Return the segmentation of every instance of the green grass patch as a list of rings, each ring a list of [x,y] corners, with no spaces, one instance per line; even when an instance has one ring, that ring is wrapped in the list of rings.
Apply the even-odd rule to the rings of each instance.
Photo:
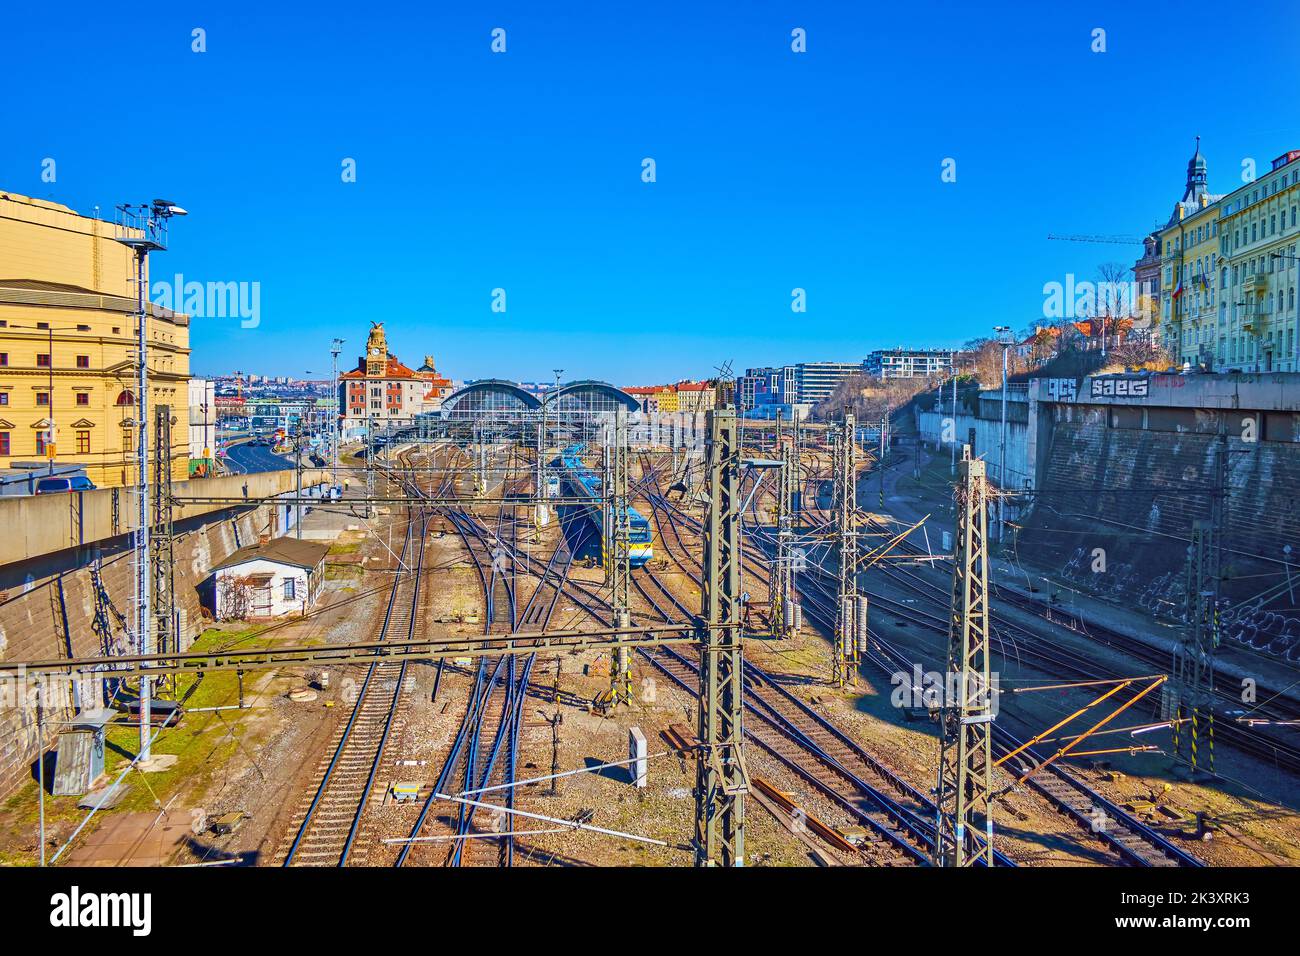
[[[364,573],[363,569],[354,565],[327,564],[325,568],[324,579],[328,581],[345,581],[356,582],[360,580]]]

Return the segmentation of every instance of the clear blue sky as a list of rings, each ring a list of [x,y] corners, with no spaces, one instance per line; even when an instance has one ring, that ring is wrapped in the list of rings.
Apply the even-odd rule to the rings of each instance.
[[[370,319],[385,321],[392,350],[411,364],[430,352],[451,377],[598,377],[630,385],[708,374],[716,366],[859,358],[876,346],[955,346],[1002,323],[1020,329],[1041,315],[1044,282],[1094,277],[1099,262],[1134,259],[1139,248],[1046,241],[1048,232],[1141,234],[1167,217],[1180,192],[1195,134],[1201,134],[1215,193],[1236,187],[1245,156],[1260,164],[1300,144],[1296,99],[1300,10],[1295,3],[901,3],[874,10],[862,3],[567,3],[357,4],[322,0],[291,13],[269,3],[73,3],[11,5],[5,14],[6,141],[0,144],[0,188],[63,202],[81,211],[162,196],[188,207],[154,273],[195,280],[261,282],[261,326],[244,330],[235,319],[196,319],[192,339],[195,372],[245,371],[295,375],[328,368],[330,337],[346,337],[345,359],[358,354]],[[792,288],[807,289],[807,313],[790,312]],[[507,30],[506,54],[489,51],[492,28]],[[790,51],[792,28],[807,30],[807,54]],[[206,29],[207,53],[191,53],[192,28]],[[944,157],[957,160],[957,183],[940,181]],[[656,160],[658,182],[641,182],[642,158]],[[40,181],[43,158],[57,160],[57,182]],[[340,181],[343,158],[357,160],[357,182]],[[1106,29],[1106,53],[1091,53],[1092,29]],[[495,287],[506,289],[507,313],[489,310]]]

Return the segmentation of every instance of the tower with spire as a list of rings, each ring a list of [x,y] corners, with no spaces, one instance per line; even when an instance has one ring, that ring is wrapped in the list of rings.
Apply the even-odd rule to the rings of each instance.
[[[1205,197],[1208,197],[1208,174],[1206,162],[1199,149],[1200,137],[1197,135],[1194,154],[1188,163],[1185,191],[1181,201],[1186,204],[1190,203],[1199,208],[1207,204]]]

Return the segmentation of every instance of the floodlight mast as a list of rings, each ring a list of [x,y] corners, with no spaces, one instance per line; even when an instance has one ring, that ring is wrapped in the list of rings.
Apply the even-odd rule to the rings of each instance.
[[[150,576],[148,442],[149,413],[148,400],[148,255],[151,250],[166,250],[169,218],[188,215],[186,210],[168,200],[156,199],[150,204],[122,204],[117,207],[114,238],[135,253],[137,293],[136,313],[137,325],[137,420],[132,423],[137,432],[136,457],[137,524],[135,529],[134,552],[136,562],[134,579],[136,603],[136,641],[139,654],[152,653]],[[144,761],[151,757],[150,727],[152,700],[152,680],[142,675],[139,694],[140,726],[139,760]],[[155,475],[157,481],[169,480],[170,475]]]

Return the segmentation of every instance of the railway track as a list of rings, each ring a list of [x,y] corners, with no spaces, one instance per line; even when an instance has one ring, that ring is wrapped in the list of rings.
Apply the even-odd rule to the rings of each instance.
[[[1041,633],[1031,631],[994,611],[990,617],[996,635],[1005,646],[1004,655],[1039,661],[1059,676],[1079,679],[1114,678],[1125,676],[1115,669],[1053,641],[1045,641]],[[1293,773],[1300,774],[1300,749],[1271,734],[1235,723],[1226,709],[1241,709],[1240,699],[1222,685],[1215,688],[1221,702],[1215,723],[1217,739],[1243,753]],[[1153,667],[1163,674],[1171,664],[1168,658],[1153,646],[1096,623],[1077,618],[1072,625],[1052,618],[1052,609],[1006,588],[995,588],[991,591],[997,600],[1043,618],[1051,625],[1065,628]],[[886,577],[936,606],[946,607],[947,596],[943,588],[913,571],[900,568],[881,568]],[[916,623],[946,634],[946,619],[912,608],[879,594],[869,594],[871,600],[894,613],[907,613]],[[1284,720],[1285,714],[1262,704],[1257,711],[1259,717]],[[1271,688],[1258,687],[1257,692],[1261,699],[1267,700],[1276,695]],[[910,542],[904,542],[904,548],[913,554],[924,554],[923,549]]]
[[[866,845],[875,863],[886,865],[929,865],[934,855],[936,809],[932,801],[869,753],[835,725],[780,685],[774,677],[746,660],[745,679],[746,736],[860,824],[873,837]],[[698,658],[690,650],[662,647],[642,652],[642,656],[684,690],[694,694],[698,688]],[[670,623],[694,616],[657,576],[647,576],[662,598],[657,600],[636,574],[632,579],[639,593],[664,620]],[[698,575],[686,562],[697,563],[675,529],[671,533],[680,546],[670,551],[679,568],[699,583]],[[996,865],[1013,867],[1016,863],[1004,854],[996,853]],[[657,519],[663,510],[652,497],[650,502]],[[666,549],[668,539],[661,527],[660,542]],[[666,524],[674,525],[670,514]]]
[[[517,798],[515,779],[526,698],[536,655],[532,653],[521,661],[513,654],[479,658],[470,698],[448,755],[395,863],[399,867],[413,860],[438,860],[449,866],[512,866],[515,853],[512,818],[508,813],[457,803],[450,818],[438,818],[445,845],[425,840],[439,794],[454,793],[513,811]],[[500,506],[493,530],[464,508],[442,508],[477,570],[484,601],[484,634],[492,633],[494,626],[509,631],[546,628],[559,602],[572,558],[562,540],[538,575],[539,581],[524,606],[519,609],[516,596],[519,564],[516,520]]]
[[[341,866],[364,863],[368,848],[361,837],[366,807],[390,736],[397,721],[407,662],[374,662],[366,670],[348,719],[336,730],[331,745],[316,772],[317,781],[304,805],[300,807],[289,827],[293,837],[276,855],[281,866]],[[427,515],[411,513],[380,633],[380,641],[394,637],[409,639],[413,636],[423,568]]]
[[[1027,785],[1093,838],[1106,844],[1126,862],[1140,866],[1203,866],[1202,862],[1095,791],[1067,769],[1052,764],[1041,774],[1028,778]],[[833,598],[815,576],[801,576],[800,588],[809,618],[831,634],[834,627]],[[665,545],[670,535],[677,544],[677,550],[698,567],[698,562],[682,539],[679,521],[686,521],[697,533],[700,527],[688,516],[676,513],[664,497],[653,494],[650,498],[661,531],[660,538]],[[908,794],[911,788],[904,783],[900,789],[894,781],[895,775],[863,751],[854,755],[855,760],[878,771],[880,784],[895,788],[897,798],[911,799],[909,810],[933,815],[932,803],[924,796]],[[903,654],[887,645],[873,631],[872,640],[875,648],[888,648],[889,658],[875,651],[868,658],[886,675],[911,672],[913,665]],[[994,726],[994,756],[1002,757],[1023,743],[1003,727]],[[798,698],[774,684],[792,702],[807,708]],[[762,565],[751,561],[751,569],[762,575]],[[1041,760],[1041,756],[1030,750],[1028,760]],[[695,572],[679,561],[683,570],[694,576]],[[862,750],[850,741],[840,744]],[[946,620],[940,622],[946,636]],[[746,663],[747,671],[754,665]]]

